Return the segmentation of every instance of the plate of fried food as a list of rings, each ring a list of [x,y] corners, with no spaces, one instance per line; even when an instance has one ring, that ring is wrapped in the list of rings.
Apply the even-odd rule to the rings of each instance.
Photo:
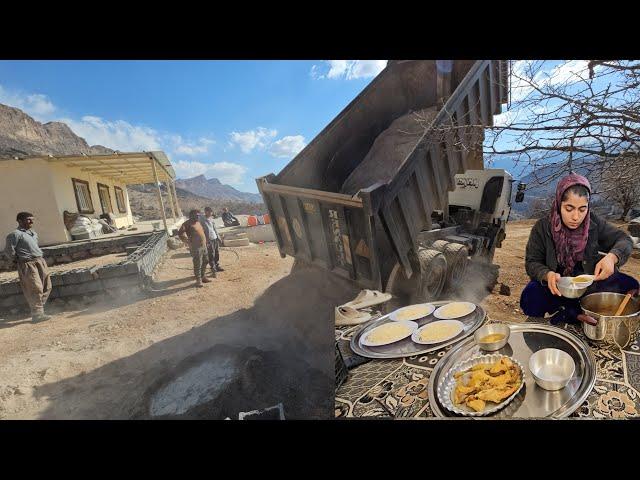
[[[511,402],[524,386],[524,370],[521,364],[514,358],[498,354],[492,354],[473,357],[462,362],[453,367],[446,375],[438,391],[438,399],[443,406],[454,413],[466,416],[485,416],[493,413],[501,409]]]

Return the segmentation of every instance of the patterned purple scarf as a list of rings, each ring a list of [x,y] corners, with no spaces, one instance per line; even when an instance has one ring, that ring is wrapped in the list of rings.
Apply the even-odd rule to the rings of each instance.
[[[556,190],[555,199],[553,203],[550,217],[552,236],[556,250],[556,255],[559,265],[564,266],[563,276],[571,275],[576,264],[584,259],[584,252],[587,242],[590,223],[590,214],[587,210],[587,215],[580,226],[574,230],[566,227],[562,221],[560,210],[562,197],[567,189],[575,185],[581,185],[587,188],[591,193],[591,187],[589,181],[584,177],[578,174],[572,173],[559,181]]]

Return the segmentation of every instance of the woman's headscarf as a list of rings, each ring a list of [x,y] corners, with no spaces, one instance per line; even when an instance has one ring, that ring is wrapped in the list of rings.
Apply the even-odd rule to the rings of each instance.
[[[572,173],[560,180],[557,186],[550,217],[552,237],[555,245],[556,255],[559,265],[564,267],[563,276],[571,275],[576,264],[584,259],[584,252],[587,242],[590,223],[590,214],[587,210],[587,215],[580,226],[573,230],[564,225],[560,211],[562,199],[565,192],[572,186],[579,185],[586,187],[591,193],[591,187],[589,181],[584,177],[576,173]]]

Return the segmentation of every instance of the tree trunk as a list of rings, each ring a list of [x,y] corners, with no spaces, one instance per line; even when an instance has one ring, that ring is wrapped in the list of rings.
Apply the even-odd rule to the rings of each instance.
[[[630,207],[623,207],[623,212],[620,219],[618,220],[625,221],[627,216],[627,215],[630,210]]]

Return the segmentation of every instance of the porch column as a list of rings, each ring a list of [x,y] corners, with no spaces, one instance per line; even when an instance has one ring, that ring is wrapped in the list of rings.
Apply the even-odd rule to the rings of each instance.
[[[183,215],[178,200],[177,192],[175,186],[175,181],[172,181],[171,184],[173,191],[176,204],[177,211],[179,216],[182,217]]]
[[[174,223],[177,221],[176,210],[174,203],[173,192],[172,194],[171,183],[170,181],[165,181],[165,183],[167,191],[169,198],[171,209],[173,217]]]
[[[152,157],[151,162],[153,172],[159,201],[160,205],[163,222],[165,230],[168,236],[171,236],[171,233],[168,228],[166,219],[166,215],[164,207],[164,203],[162,198],[157,170],[155,163],[156,163]]]

